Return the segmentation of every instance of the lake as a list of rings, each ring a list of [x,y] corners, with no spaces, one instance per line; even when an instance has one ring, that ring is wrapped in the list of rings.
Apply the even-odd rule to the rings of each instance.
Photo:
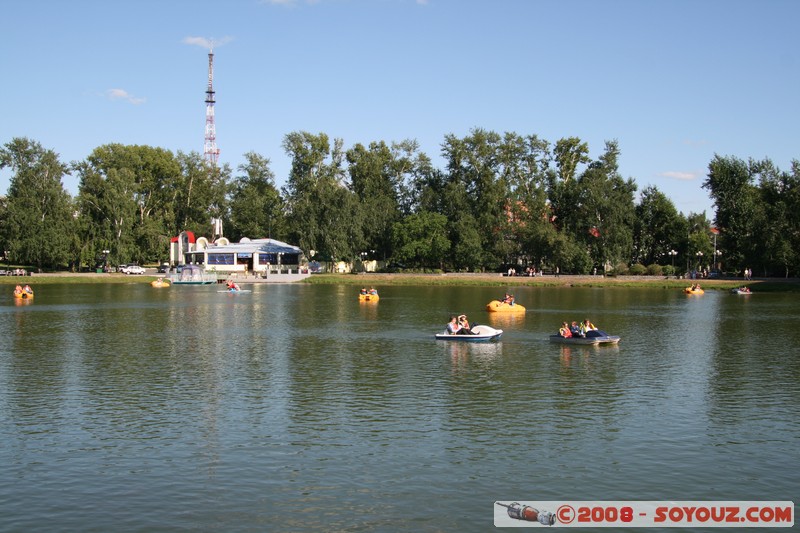
[[[254,285],[250,294],[224,294],[215,286],[177,286],[162,290],[134,283],[101,285],[40,285],[33,302],[14,302],[10,286],[0,304],[0,462],[0,531],[318,531],[465,532],[493,529],[494,501],[595,500],[794,500],[800,495],[797,467],[800,462],[800,301],[795,294],[734,295],[712,290],[699,297],[665,289],[514,287],[516,300],[528,309],[522,317],[492,317],[484,305],[502,294],[502,288],[381,286],[379,303],[358,302],[357,287],[337,285]],[[615,347],[580,347],[551,344],[548,339],[562,321],[587,319],[623,340]],[[434,340],[452,313],[505,330],[498,343],[458,343]]]

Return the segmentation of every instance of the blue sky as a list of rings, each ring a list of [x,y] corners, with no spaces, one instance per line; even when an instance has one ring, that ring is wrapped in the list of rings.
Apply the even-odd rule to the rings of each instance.
[[[110,143],[150,145],[183,152],[203,151],[208,42],[215,43],[216,132],[221,161],[236,169],[249,150],[270,158],[278,186],[284,185],[290,163],[280,144],[287,133],[303,130],[342,138],[347,149],[358,142],[416,140],[437,166],[444,167],[439,151],[445,135],[467,136],[472,128],[539,136],[553,143],[563,137],[578,137],[587,142],[593,159],[601,155],[606,140],[617,139],[621,150],[620,170],[642,188],[653,184],[670,197],[680,211],[713,213],[708,193],[701,186],[713,154],[759,159],[767,157],[785,171],[800,154],[800,38],[796,29],[800,3],[793,0],[635,0],[188,0],[88,1],[27,0],[3,2],[0,42],[1,95],[0,144],[26,136],[59,153],[63,162],[85,159],[95,147]],[[11,172],[0,170],[0,194],[6,192]],[[76,195],[78,178],[67,175],[63,184]]]

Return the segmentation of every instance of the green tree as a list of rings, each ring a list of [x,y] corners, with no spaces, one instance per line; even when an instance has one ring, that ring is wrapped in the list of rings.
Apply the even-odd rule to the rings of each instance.
[[[408,216],[394,224],[393,233],[394,259],[413,267],[443,268],[443,262],[450,249],[450,241],[447,234],[447,219],[443,214],[422,211]]]
[[[720,232],[720,238],[724,244],[726,263],[733,266],[738,270],[753,265],[758,259],[754,222],[758,210],[759,194],[755,185],[751,165],[738,158],[715,155],[709,166],[709,172],[702,186],[708,189],[715,206],[715,221]]]
[[[306,132],[293,132],[284,137],[283,147],[292,160],[291,172],[283,191],[287,204],[290,237],[305,250],[315,249],[319,257],[330,260],[355,259],[364,246],[360,213],[356,196],[349,188],[342,169],[343,153],[341,140],[337,139],[331,148],[328,136],[322,133],[316,135]]]
[[[625,180],[620,176],[618,168],[619,149],[617,141],[607,141],[604,153],[584,170],[577,179],[569,180],[561,179],[551,182],[551,198],[557,226],[571,236],[571,240],[586,247],[595,265],[607,266],[630,261],[633,249],[633,228],[635,212],[634,197],[636,186],[633,180]],[[576,144],[576,140],[571,140],[570,145]]]
[[[392,180],[396,185],[398,194],[399,208],[402,216],[408,215],[420,209],[415,189],[415,183],[420,179],[431,174],[433,168],[430,158],[424,153],[419,150],[419,143],[415,140],[406,140],[397,142],[391,144],[392,157],[391,170]]]
[[[59,161],[58,156],[54,151],[44,148],[37,142],[24,138],[14,138],[0,150],[0,168],[9,168],[13,171],[7,196],[3,230],[11,260],[23,264],[52,268],[68,263],[71,247],[71,236],[75,230],[73,214],[74,209],[72,199],[61,183],[63,176],[69,173],[68,167]]]
[[[690,213],[687,217],[687,245],[685,249],[685,255],[687,259],[687,266],[688,270],[696,270],[701,271],[710,267],[713,263],[713,245],[710,221],[709,221],[704,213]]]
[[[457,213],[459,217],[449,216],[454,228],[453,235],[453,248],[458,266],[482,265],[492,268],[504,261],[508,252],[505,238],[509,221],[506,211],[508,203],[508,186],[500,162],[502,139],[499,134],[475,128],[468,137],[461,139],[447,134],[441,153],[447,161],[448,182],[463,188],[466,212],[459,205]]]
[[[576,177],[579,164],[587,164],[590,161],[588,144],[575,137],[563,138],[556,142],[554,149],[554,157],[558,171],[558,177],[563,183],[568,183]]]
[[[80,208],[83,236],[81,240],[82,253],[95,256],[103,249],[111,250],[113,259],[123,262],[133,260],[141,262],[152,261],[165,257],[170,237],[176,233],[174,196],[178,193],[182,170],[171,151],[147,146],[111,144],[96,148],[85,161],[76,164],[75,169],[80,177],[78,201]]]
[[[367,149],[362,144],[357,144],[347,152],[348,169],[353,190],[357,198],[360,211],[360,218],[363,222],[362,232],[364,236],[364,246],[375,256],[385,259],[391,255],[393,224],[401,218],[400,204],[403,192],[403,175],[395,164],[395,153],[383,142],[372,142]]]
[[[92,160],[91,154],[87,161],[78,163],[75,168],[80,177],[79,192],[77,200],[80,214],[80,226],[84,232],[82,240],[82,255],[83,259],[97,255],[101,250],[107,249],[113,252],[110,259],[114,262],[127,262],[136,256],[133,226],[136,220],[137,207],[133,199],[134,177],[131,170],[114,168],[107,169]]]
[[[648,265],[658,263],[674,263],[675,255],[669,253],[674,250],[676,252],[686,233],[682,231],[685,225],[681,220],[681,216],[670,199],[655,186],[648,186],[642,192],[640,202],[635,206],[634,253],[633,261]]]
[[[232,237],[237,241],[243,237],[258,237],[265,236],[282,240],[286,239],[286,229],[283,211],[284,203],[274,183],[274,175],[269,167],[270,160],[254,152],[249,152],[245,155],[246,163],[239,166],[239,171],[243,174],[235,179],[230,205],[231,211]]]
[[[563,138],[556,142],[553,151],[553,158],[557,171],[548,175],[548,198],[551,209],[551,217],[559,230],[575,233],[582,221],[580,211],[583,191],[575,185],[578,166],[590,162],[588,144],[575,137]]]
[[[760,199],[759,203],[761,207],[754,218],[754,230],[759,249],[764,251],[759,255],[763,263],[757,265],[764,274],[781,274],[788,278],[792,272],[797,272],[800,262],[800,208],[800,162],[792,161],[792,173],[781,171],[768,159],[753,164],[753,170],[759,182],[758,186]]]
[[[550,219],[550,209],[547,197],[547,185],[555,175],[551,167],[552,157],[549,151],[549,143],[535,135],[523,137],[513,133],[505,133],[500,149],[499,158],[503,179],[508,187],[508,196],[505,207],[504,244],[505,262],[515,264],[519,262],[541,266],[543,258],[551,253],[553,240],[548,238],[548,234],[555,230]]]
[[[175,224],[172,233],[176,234],[186,230],[202,235],[209,233],[212,218],[228,219],[228,207],[227,200],[230,190],[230,182],[231,170],[227,164],[220,167],[209,165],[198,152],[183,153],[179,151],[176,157],[181,170],[177,187],[173,190],[172,202],[175,212]]]

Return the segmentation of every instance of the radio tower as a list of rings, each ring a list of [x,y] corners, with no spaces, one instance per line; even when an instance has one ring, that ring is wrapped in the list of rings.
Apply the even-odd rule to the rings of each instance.
[[[211,165],[216,166],[220,150],[217,148],[216,141],[214,109],[215,100],[213,86],[213,50],[210,50],[208,56],[208,87],[206,93],[206,123],[205,128],[204,159]]]

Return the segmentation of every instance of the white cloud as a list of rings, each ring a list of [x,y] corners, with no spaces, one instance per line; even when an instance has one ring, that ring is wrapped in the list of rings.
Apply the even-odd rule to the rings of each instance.
[[[233,40],[233,37],[227,36],[220,39],[213,38],[197,37],[190,36],[185,38],[181,41],[185,44],[194,45],[209,49],[213,49],[214,48],[225,44]]]
[[[133,96],[123,89],[113,88],[115,89],[109,89],[105,91],[105,96],[110,100],[114,101],[119,100],[123,100],[135,105],[138,105],[143,103],[147,100],[144,98]]]
[[[660,176],[681,181],[691,181],[696,179],[702,174],[695,172],[686,172],[672,171],[668,171],[659,174]]]

